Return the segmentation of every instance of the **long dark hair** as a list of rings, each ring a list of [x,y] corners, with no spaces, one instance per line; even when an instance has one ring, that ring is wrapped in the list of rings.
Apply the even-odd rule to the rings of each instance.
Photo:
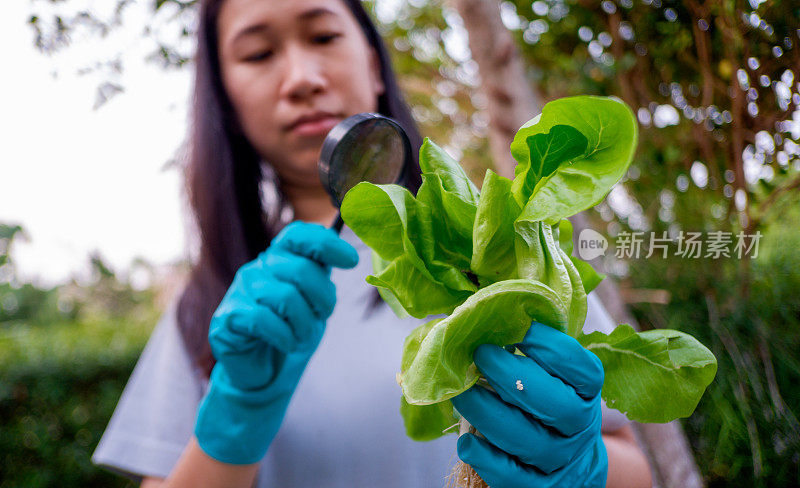
[[[199,255],[178,304],[177,317],[180,333],[193,360],[208,376],[215,362],[208,343],[209,322],[239,267],[252,260],[267,247],[280,229],[280,210],[286,203],[285,196],[281,195],[274,171],[262,171],[262,163],[269,165],[269,161],[263,161],[245,137],[223,86],[217,48],[217,21],[223,0],[202,0],[199,7],[198,40],[195,58],[195,79],[191,118],[192,122],[185,173],[186,191],[199,235]],[[373,23],[358,0],[342,0],[350,10],[379,58],[381,76],[385,89],[378,101],[378,113],[394,118],[405,129],[411,141],[414,157],[414,166],[407,169],[406,186],[415,194],[421,184],[418,153],[423,140],[398,87],[387,50]],[[271,208],[263,208],[261,187],[265,182],[277,190],[278,204]]]

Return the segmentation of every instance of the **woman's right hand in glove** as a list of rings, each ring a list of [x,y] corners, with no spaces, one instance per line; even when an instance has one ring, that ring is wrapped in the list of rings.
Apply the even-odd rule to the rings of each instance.
[[[238,270],[231,285],[214,314],[210,323],[209,340],[216,362],[211,374],[208,392],[201,402],[195,427],[195,435],[202,450],[214,459],[231,464],[249,464],[257,462],[264,456],[281,423],[290,399],[308,362],[321,340],[327,319],[333,311],[336,299],[335,288],[330,278],[331,267],[352,268],[358,263],[358,252],[332,230],[322,226],[297,221],[287,226],[276,236],[268,249]]]

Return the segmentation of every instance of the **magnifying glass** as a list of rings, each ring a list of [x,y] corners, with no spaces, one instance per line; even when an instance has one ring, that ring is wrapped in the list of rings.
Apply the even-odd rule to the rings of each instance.
[[[375,184],[401,184],[411,161],[411,147],[410,142],[403,128],[391,118],[375,113],[359,113],[343,120],[331,129],[323,143],[318,164],[319,177],[335,206],[339,209],[346,192],[363,180]],[[339,234],[343,225],[340,211],[332,228]]]

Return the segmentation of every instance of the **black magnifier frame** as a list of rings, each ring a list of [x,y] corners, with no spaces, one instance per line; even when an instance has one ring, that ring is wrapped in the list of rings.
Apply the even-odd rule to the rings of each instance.
[[[364,112],[348,117],[340,122],[330,130],[323,143],[318,164],[318,172],[321,181],[335,207],[340,208],[345,193],[362,180],[377,184],[403,184],[408,170],[411,166],[411,145],[405,130],[394,120],[378,113]],[[343,225],[340,211],[332,228],[339,234]],[[379,138],[378,146],[369,143],[370,136]],[[357,152],[373,150],[373,155],[366,152]],[[355,158],[368,158],[358,160],[354,163]],[[396,154],[399,149],[403,154]],[[385,132],[381,137],[380,130]],[[354,171],[359,174],[348,174]],[[353,177],[348,181],[347,176]],[[361,165],[356,164],[361,161]]]

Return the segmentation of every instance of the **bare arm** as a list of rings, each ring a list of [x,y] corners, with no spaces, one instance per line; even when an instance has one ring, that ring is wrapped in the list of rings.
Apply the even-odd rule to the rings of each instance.
[[[141,484],[141,488],[180,488],[185,487],[208,488],[252,488],[259,464],[241,465],[233,465],[220,462],[210,457],[202,451],[194,437],[190,441],[169,477],[165,480],[158,478],[145,478]]]
[[[252,487],[257,471],[258,465],[234,465],[222,463],[206,455],[199,447],[196,441],[193,437],[169,478],[165,480],[157,478],[145,478],[140,486],[144,488],[176,488],[187,487],[210,488],[233,488],[237,487],[248,488]],[[644,488],[653,486],[649,464],[638,446],[630,426],[626,426],[610,434],[604,434],[603,438],[609,458],[609,467],[607,488]]]
[[[652,480],[649,463],[638,445],[634,436],[632,428],[628,425],[610,434],[604,434],[603,439],[608,455],[609,468],[606,486],[610,488],[648,488],[652,486]]]

